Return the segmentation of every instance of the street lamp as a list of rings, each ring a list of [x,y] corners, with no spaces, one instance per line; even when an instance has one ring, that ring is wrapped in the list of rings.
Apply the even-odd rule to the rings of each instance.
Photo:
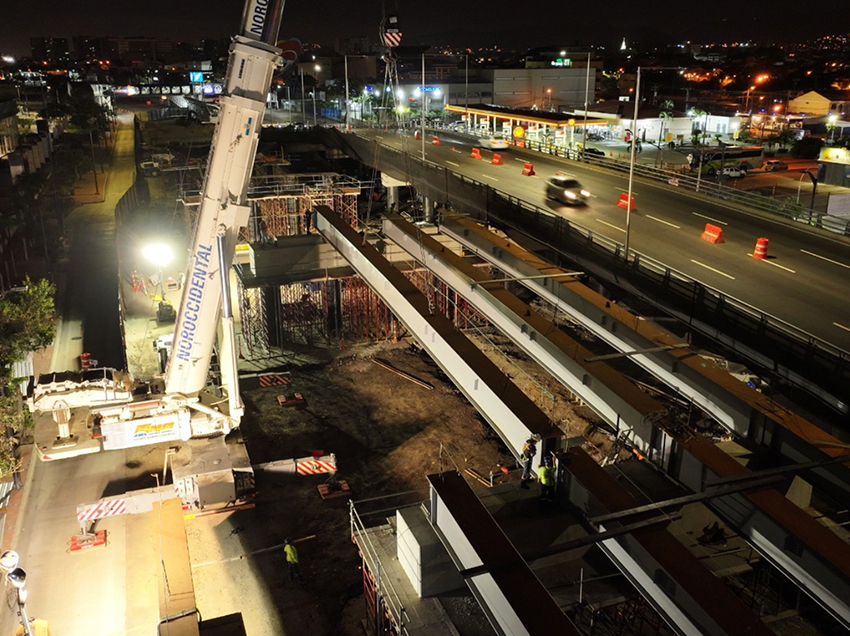
[[[16,601],[18,608],[18,612],[25,636],[33,636],[33,634],[29,619],[26,612],[26,606],[27,592],[24,588],[27,578],[25,570],[18,565],[19,561],[19,557],[18,553],[12,550],[6,550],[0,556],[0,566],[6,573],[6,581],[12,585],[16,591]]]
[[[834,132],[836,127],[836,123],[838,119],[838,115],[830,115],[828,119],[830,131],[830,143],[834,142]]]
[[[313,110],[313,117],[314,127],[317,127],[317,122],[316,99],[316,95],[315,95],[318,84],[318,74],[321,70],[320,64],[315,65],[315,70],[317,74],[316,80],[316,84],[312,92]]]

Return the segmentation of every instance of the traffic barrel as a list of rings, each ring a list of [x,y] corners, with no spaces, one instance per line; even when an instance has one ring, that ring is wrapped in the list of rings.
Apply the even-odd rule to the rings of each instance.
[[[418,130],[416,130],[414,134],[414,138],[415,140],[419,140],[420,138],[420,131]]]
[[[753,256],[756,259],[762,260],[767,258],[767,249],[769,241],[768,238],[761,237],[763,238],[758,238],[756,244]]]
[[[474,159],[481,159],[480,150],[479,148],[472,148],[471,152],[470,157]]]
[[[502,157],[500,154],[494,153],[492,157],[491,164],[494,165],[503,165]]]
[[[82,370],[89,370],[91,367],[91,354],[86,352],[80,354],[80,361]]]
[[[533,164],[525,161],[524,166],[522,171],[522,175],[527,176],[534,176],[535,174],[533,167]]]

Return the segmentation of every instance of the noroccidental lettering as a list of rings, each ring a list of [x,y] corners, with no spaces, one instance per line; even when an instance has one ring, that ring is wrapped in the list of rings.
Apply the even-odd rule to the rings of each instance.
[[[188,362],[194,345],[194,338],[204,293],[205,283],[208,275],[212,250],[212,245],[199,245],[194,264],[189,279],[187,294],[187,300],[182,322],[180,326],[176,352],[178,360]]]
[[[263,29],[266,19],[266,10],[269,0],[255,0],[253,13],[251,17],[250,33],[261,36],[263,35]]]

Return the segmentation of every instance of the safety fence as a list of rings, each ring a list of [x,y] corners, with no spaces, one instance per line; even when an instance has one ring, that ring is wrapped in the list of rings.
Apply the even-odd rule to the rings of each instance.
[[[630,250],[628,260],[624,258],[624,245],[583,226],[486,184],[433,163],[383,145],[376,151],[377,141],[355,134],[344,134],[334,130],[325,130],[325,144],[347,151],[363,162],[413,183],[422,195],[437,201],[445,201],[473,217],[503,229],[512,229],[549,248],[551,260],[576,264],[603,281],[679,317],[692,329],[719,342],[745,359],[812,393],[846,414],[850,400],[850,353],[734,297],[719,291],[641,253]]]

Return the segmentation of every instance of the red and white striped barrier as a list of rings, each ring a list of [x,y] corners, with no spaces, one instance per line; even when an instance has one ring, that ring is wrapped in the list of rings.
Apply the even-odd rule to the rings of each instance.
[[[79,522],[85,522],[103,518],[125,514],[126,510],[126,503],[124,499],[112,499],[114,500],[101,501],[91,505],[77,512],[77,518]]]
[[[332,455],[325,458],[313,459],[295,460],[298,475],[312,475],[336,472],[335,457]]]

